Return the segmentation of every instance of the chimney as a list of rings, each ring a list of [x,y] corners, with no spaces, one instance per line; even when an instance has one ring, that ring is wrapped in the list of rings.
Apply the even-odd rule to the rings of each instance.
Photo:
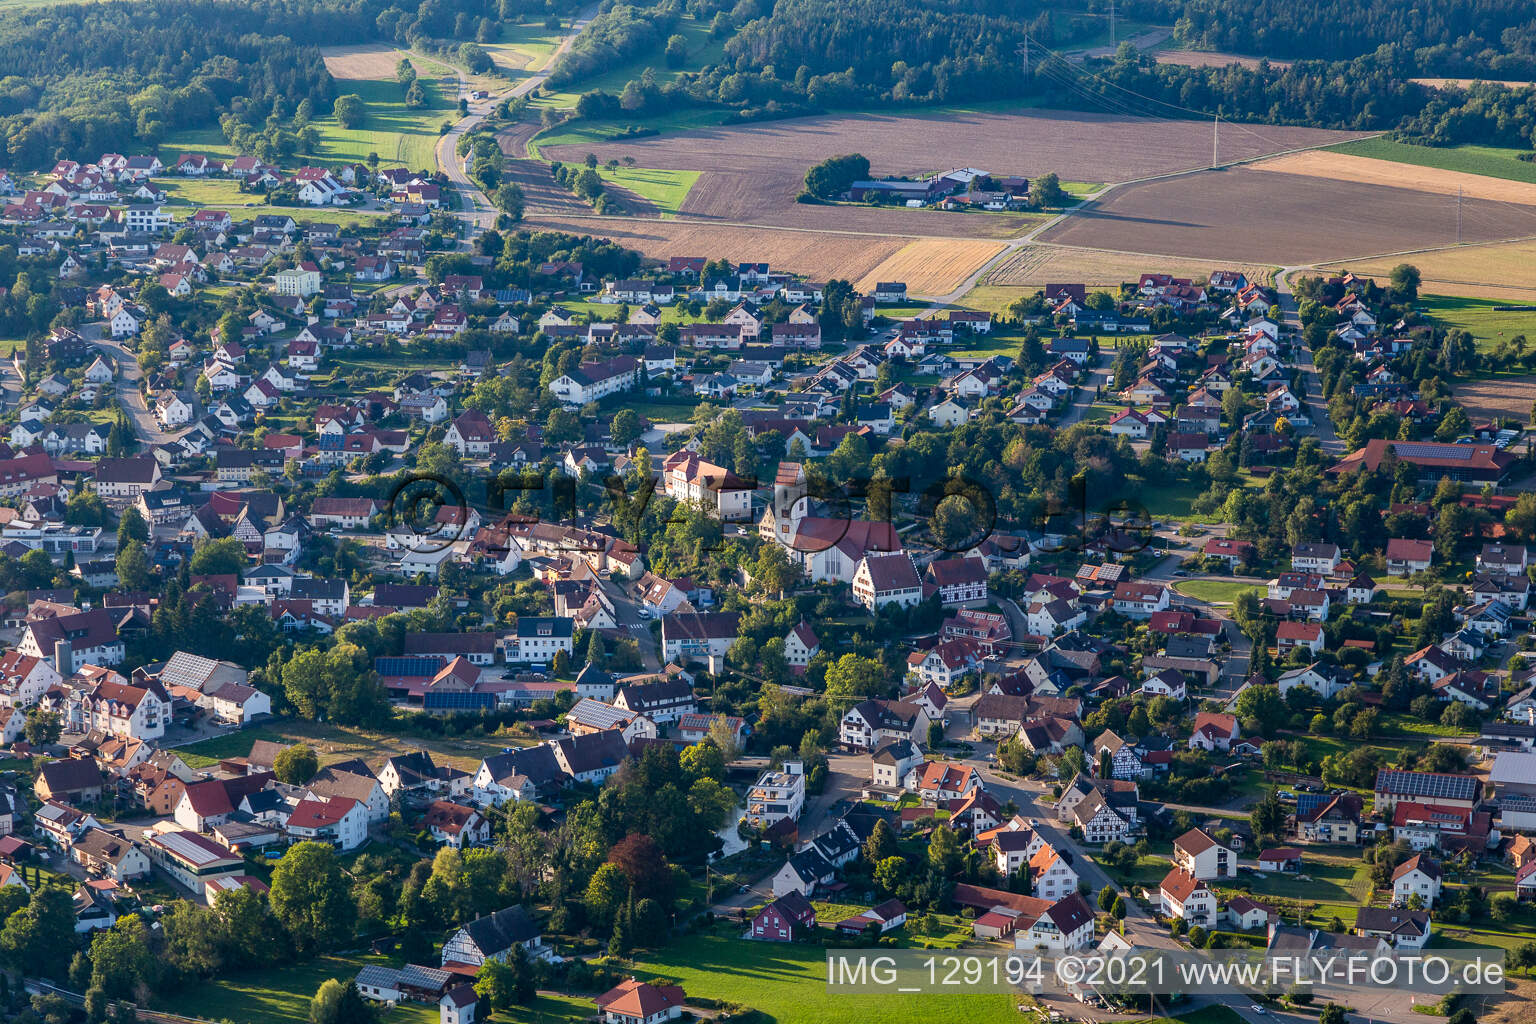
[[[71,643],[67,640],[62,639],[55,642],[54,649],[54,656],[55,668],[61,676],[67,678],[73,675],[73,655]]]

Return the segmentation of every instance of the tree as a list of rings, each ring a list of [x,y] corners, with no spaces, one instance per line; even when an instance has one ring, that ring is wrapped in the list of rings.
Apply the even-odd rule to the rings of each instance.
[[[493,201],[498,209],[513,222],[521,221],[524,215],[525,203],[524,193],[518,184],[514,182],[504,182],[497,187],[493,196]]]
[[[906,862],[900,855],[893,855],[882,860],[875,865],[873,879],[878,889],[885,894],[892,894],[898,890],[905,878],[907,866]],[[948,831],[942,828],[938,831]]]
[[[1061,188],[1058,176],[1054,173],[1048,173],[1031,182],[1031,193],[1038,205],[1045,207],[1059,207],[1065,204],[1071,197]]]
[[[1416,301],[1421,281],[1421,274],[1417,267],[1406,263],[1397,265],[1391,270],[1389,278],[1391,290],[1400,301],[1407,302]]]
[[[117,533],[117,543],[120,548],[130,541],[136,541],[142,544],[147,544],[150,538],[150,529],[136,506],[130,505],[122,512]]]
[[[934,829],[929,841],[928,854],[930,867],[942,877],[951,877],[959,868],[964,856],[958,836],[951,828],[941,825]]]
[[[626,408],[617,412],[612,419],[610,426],[610,433],[613,443],[620,447],[626,447],[634,440],[638,438],[641,432],[639,416],[635,410]]]
[[[304,841],[291,847],[273,870],[269,898],[274,912],[289,934],[296,948],[307,953],[336,947],[353,936],[356,909],[333,847],[327,843]]]
[[[370,1003],[361,996],[355,984],[328,978],[320,987],[311,1001],[309,1012],[309,1024],[374,1024],[378,1016]]]
[[[35,890],[26,907],[11,914],[0,931],[0,955],[6,964],[15,970],[63,979],[75,947],[75,918],[71,893],[67,888],[52,886]]]
[[[616,864],[608,863],[600,866],[589,881],[583,897],[583,902],[591,919],[605,924],[612,921],[617,910],[627,897],[629,886],[628,880]]]
[[[236,575],[246,567],[248,560],[243,543],[235,536],[218,539],[205,539],[197,544],[189,564],[189,570],[194,575]]]
[[[1116,895],[1111,906],[1110,911],[1114,918],[1119,921],[1123,921],[1127,914],[1127,907],[1124,898],[1120,895]]]
[[[1325,1004],[1318,1018],[1318,1024],[1346,1024],[1347,1017],[1343,1007],[1333,1003]]]
[[[1190,944],[1197,949],[1204,948],[1208,937],[1208,931],[1202,926],[1196,925],[1189,928],[1187,937]]]
[[[39,749],[58,742],[62,729],[62,723],[58,713],[46,711],[35,705],[27,711],[24,726],[24,734],[29,744]]]
[[[1106,885],[1101,890],[1098,897],[1098,906],[1100,910],[1106,913],[1110,911],[1118,895],[1112,885]]]
[[[805,189],[810,195],[825,199],[834,197],[846,191],[853,182],[868,178],[870,171],[870,161],[859,153],[828,158],[810,168],[805,175]]]
[[[126,545],[119,548],[114,565],[116,575],[123,586],[129,590],[141,590],[147,588],[151,575],[151,568],[144,544],[136,540],[130,540]]]
[[[1270,791],[1250,812],[1250,824],[1256,835],[1277,835],[1285,821],[1285,810],[1274,791]]]
[[[367,107],[362,97],[355,94],[345,94],[336,98],[333,109],[339,123],[342,127],[350,129],[359,127],[365,120],[367,115]]]
[[[885,672],[880,662],[868,657],[848,652],[827,668],[825,675],[825,689],[829,704],[835,703],[840,711],[860,700],[884,696],[886,689],[884,681]]]
[[[318,756],[312,748],[305,744],[296,744],[278,752],[273,762],[273,771],[279,781],[292,785],[303,785],[312,779],[319,768]]]
[[[687,60],[687,38],[680,34],[673,34],[667,41],[664,52],[664,58],[669,68],[680,68]]]
[[[899,856],[899,849],[895,834],[887,822],[880,818],[876,823],[863,847],[863,855],[872,864],[877,864],[890,857]]]

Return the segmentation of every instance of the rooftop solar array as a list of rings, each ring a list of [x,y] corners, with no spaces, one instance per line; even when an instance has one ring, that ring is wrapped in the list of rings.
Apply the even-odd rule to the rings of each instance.
[[[1472,459],[1475,453],[1475,447],[1468,445],[1457,445],[1409,442],[1395,442],[1392,447],[1398,457],[1413,458],[1426,458],[1465,461]]]
[[[1375,790],[1399,796],[1422,797],[1437,799],[1474,800],[1477,794],[1478,780],[1472,776],[1388,770],[1380,770],[1377,775]]]

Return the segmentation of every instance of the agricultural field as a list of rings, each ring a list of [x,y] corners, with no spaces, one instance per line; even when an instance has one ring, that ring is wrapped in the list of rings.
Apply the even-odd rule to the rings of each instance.
[[[344,128],[330,115],[316,118],[314,124],[319,136],[319,146],[312,152],[299,152],[283,163],[287,166],[311,162],[329,164],[366,161],[370,153],[377,153],[384,167],[402,165],[415,169],[435,168],[435,151],[441,122],[457,118],[457,80],[446,86],[432,77],[425,66],[428,62],[414,55],[428,101],[426,107],[418,110],[405,107],[403,91],[394,78],[394,61],[376,54],[367,58],[375,63],[389,62],[389,72],[384,79],[359,79],[343,82],[339,91],[360,95],[367,107],[367,118],[359,128]],[[238,155],[216,127],[175,133],[163,142],[167,152],[199,152],[226,158]],[[400,51],[389,51],[397,60]]]
[[[857,281],[913,239],[905,237],[793,230],[747,229],[730,225],[712,225],[654,219],[600,217],[587,214],[530,214],[525,223],[529,229],[563,231],[605,238],[637,250],[652,258],[700,254],[737,261],[767,261],[774,267],[822,281],[834,278]]]
[[[1142,273],[1161,272],[1198,280],[1208,278],[1211,272],[1220,269],[1239,270],[1251,281],[1269,285],[1273,279],[1274,268],[1268,264],[1158,257],[1129,252],[1050,245],[1027,245],[1019,248],[991,269],[985,279],[985,285],[1020,289],[1012,297],[1030,292],[1049,282],[1081,282],[1094,287],[1112,287],[1137,280]]]
[[[997,243],[977,240],[920,239],[909,243],[883,261],[854,285],[861,291],[872,291],[877,281],[905,281],[912,295],[946,295],[962,285],[968,277],[1003,250],[1003,246]]]
[[[1518,159],[1523,150],[1505,147],[1470,145],[1439,147],[1412,145],[1393,141],[1383,136],[1343,144],[1330,148],[1331,152],[1466,173],[1536,183],[1536,163]]]
[[[934,173],[956,166],[980,166],[996,173],[1035,176],[1053,171],[1085,193],[1098,184],[1203,167],[1210,157],[1209,126],[1190,121],[1163,121],[1013,108],[1006,111],[945,109],[889,113],[851,113],[728,126],[711,126],[647,137],[607,141],[595,133],[573,136],[563,127],[537,141],[539,155],[547,159],[580,160],[592,152],[602,162],[632,160],[635,166],[680,168],[702,172],[680,211],[687,216],[770,226],[984,238],[1012,238],[1041,221],[1037,213],[951,213],[919,209],[805,205],[794,202],[808,167],[834,154],[857,151],[871,159],[872,173],[880,176]],[[1225,159],[1247,159],[1303,146],[1333,144],[1356,136],[1352,133],[1268,127],[1232,136]],[[775,153],[774,161],[763,161],[763,153]]]
[[[1407,261],[1419,268],[1421,275],[1421,292],[1427,294],[1453,295],[1518,304],[1536,303],[1536,239],[1529,238],[1519,241],[1471,246],[1445,246],[1432,251],[1412,253],[1411,257],[1392,255],[1348,261],[1348,270],[1385,280],[1394,265]],[[1344,267],[1344,263],[1329,263],[1327,269]],[[1536,234],[1528,225],[1527,232]]]
[[[1421,296],[1419,307],[1438,324],[1450,329],[1464,330],[1472,334],[1481,348],[1491,348],[1501,341],[1508,341],[1519,335],[1525,335],[1536,347],[1536,310],[1512,310],[1495,308],[1504,304],[1490,300],[1432,295]]]
[[[1454,397],[1472,416],[1508,416],[1524,421],[1529,419],[1533,405],[1536,401],[1536,377],[1515,378],[1501,377],[1493,379],[1458,385],[1454,388]]]
[[[1251,165],[1254,170],[1308,176],[1321,179],[1386,186],[1451,196],[1460,194],[1465,197],[1524,205],[1536,205],[1536,173],[1527,181],[1512,180],[1459,169],[1399,162],[1334,150],[1317,150],[1274,157]],[[1512,160],[1515,165],[1536,172],[1536,166]],[[1468,165],[1477,166],[1477,161],[1467,160]],[[1422,147],[1402,147],[1414,150]]]
[[[1408,80],[1435,89],[1464,89],[1475,84],[1493,84],[1509,88],[1528,88],[1536,86],[1536,82],[1524,81],[1509,81],[1486,79],[1447,77],[1417,77]]]
[[[1536,208],[1476,198],[1459,203],[1454,195],[1238,167],[1125,186],[1044,230],[1040,240],[1065,245],[1173,255],[1223,261],[1269,261],[1290,265],[1363,260],[1376,253],[1400,253],[1456,243],[1459,205],[1462,241],[1487,242],[1536,234]]]
[[[622,166],[612,169],[599,165],[598,172],[605,182],[639,198],[648,206],[647,212],[656,212],[665,217],[675,216],[679,212],[698,178],[700,172],[630,167]]]
[[[542,69],[554,55],[565,30],[546,28],[541,21],[503,25],[501,38],[497,42],[481,44],[501,71],[514,78],[520,78]]]
[[[1250,70],[1258,68],[1264,58],[1214,51],[1206,51],[1179,49],[1162,49],[1153,54],[1158,63],[1177,65],[1189,67],[1226,67],[1235,65]],[[1279,69],[1289,68],[1293,62],[1286,60],[1268,60],[1270,66]]]

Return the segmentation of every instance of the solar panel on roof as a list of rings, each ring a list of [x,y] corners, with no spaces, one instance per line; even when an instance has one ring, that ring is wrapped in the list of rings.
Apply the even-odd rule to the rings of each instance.
[[[1297,816],[1305,815],[1332,799],[1328,794],[1299,793],[1297,803]]]
[[[375,671],[382,676],[405,677],[428,677],[435,676],[445,663],[441,656],[383,656],[376,658]]]
[[[1476,451],[1473,446],[1407,442],[1399,442],[1393,444],[1393,450],[1401,457],[1447,459],[1465,461],[1472,459]]]
[[[1382,770],[1378,774],[1376,789],[1383,792],[1389,792],[1397,795],[1466,800],[1472,800],[1476,796],[1477,779],[1467,776],[1387,770]]]

